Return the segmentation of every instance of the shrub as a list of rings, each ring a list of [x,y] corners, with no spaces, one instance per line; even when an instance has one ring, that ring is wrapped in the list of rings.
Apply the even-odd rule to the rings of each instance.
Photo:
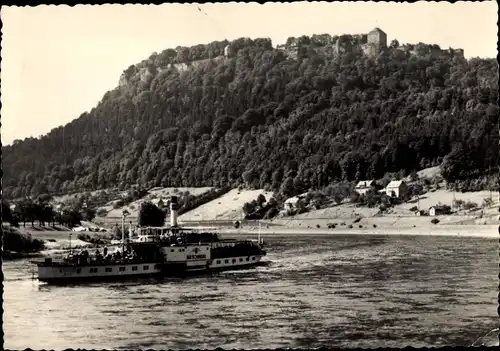
[[[435,218],[431,220],[431,223],[436,224],[440,222],[439,219]]]
[[[373,224],[373,228],[376,228],[378,226],[375,224]]]
[[[5,251],[26,252],[35,252],[40,251],[44,248],[44,244],[43,240],[37,239],[33,239],[30,234],[22,234],[17,230],[13,228],[3,228],[3,248]]]
[[[317,223],[316,228],[320,228],[320,225],[318,224]]]
[[[476,203],[469,201],[467,202],[463,205],[463,207],[464,209],[469,210],[473,209],[478,207],[477,203]]]
[[[488,208],[486,207],[491,207],[493,203],[493,201],[491,197],[489,197],[484,199],[483,200],[483,207]]]
[[[264,219],[269,219],[273,218],[277,215],[279,214],[279,209],[275,207],[269,209],[264,217]]]
[[[349,229],[352,229],[353,227],[352,223],[351,225],[350,223],[348,226]]]
[[[117,201],[113,206],[114,209],[116,209],[120,208],[124,206],[124,200],[121,200],[121,199]]]
[[[360,217],[356,218],[353,222],[353,223],[357,223],[360,222],[361,218],[362,217]]]
[[[101,217],[105,217],[108,213],[105,208],[99,208],[101,209],[97,210],[97,216]]]

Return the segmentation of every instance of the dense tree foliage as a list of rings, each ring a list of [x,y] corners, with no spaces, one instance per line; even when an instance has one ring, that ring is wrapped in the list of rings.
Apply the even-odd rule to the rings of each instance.
[[[70,227],[78,226],[84,219],[90,221],[95,217],[95,210],[85,206],[83,207],[77,202],[67,204],[63,207],[56,209],[50,203],[51,197],[40,196],[35,202],[31,199],[25,198],[10,204],[5,201],[2,202],[2,220],[9,223],[14,226],[18,227],[21,222],[25,228],[27,223],[30,223],[33,228],[36,222],[41,226],[49,225],[54,227],[56,223]]]
[[[47,193],[57,194],[118,186],[123,189],[135,183],[144,186],[214,186],[218,188],[241,185],[277,190],[288,196],[315,188],[323,188],[333,182],[382,177],[387,172],[407,172],[442,164],[444,178],[450,182],[477,179],[495,172],[498,146],[497,63],[494,59],[465,59],[458,57],[433,58],[422,49],[413,56],[393,48],[373,59],[358,53],[347,53],[334,58],[329,51],[319,49],[332,46],[334,38],[325,35],[288,40],[298,48],[298,59],[289,59],[283,50],[273,49],[268,39],[239,39],[229,44],[231,54],[228,59],[212,59],[223,54],[226,41],[166,51],[125,70],[118,88],[105,94],[101,102],[93,109],[67,125],[55,129],[40,139],[28,138],[3,148],[4,196],[16,198]],[[204,58],[204,63],[183,72],[168,64]]]
[[[165,219],[166,215],[164,211],[163,211],[151,202],[143,202],[141,206],[139,213],[139,217],[138,221],[140,226],[144,226],[145,227],[149,226],[154,227],[162,227],[165,223]]]
[[[2,242],[3,246],[4,255],[5,255],[6,251],[12,251],[20,253],[29,253],[38,252],[45,248],[44,241],[40,239],[31,237],[31,234],[23,234],[19,232],[16,228],[3,228]],[[5,256],[2,258],[5,259]]]

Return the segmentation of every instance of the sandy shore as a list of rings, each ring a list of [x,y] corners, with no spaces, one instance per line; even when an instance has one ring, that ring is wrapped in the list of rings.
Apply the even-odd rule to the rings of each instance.
[[[344,226],[338,226],[334,229],[322,228],[279,227],[275,226],[267,228],[261,227],[260,231],[262,238],[271,235],[406,235],[410,236],[415,235],[442,236],[476,237],[487,238],[500,238],[498,230],[498,225],[439,225],[434,227],[408,228],[348,228]],[[223,236],[233,235],[236,236],[246,236],[257,237],[259,230],[257,227],[245,227],[238,229],[224,228],[220,230]]]
[[[295,225],[289,223],[286,225],[280,225],[270,222],[268,227],[263,220],[260,231],[263,237],[271,235],[281,235],[285,236],[290,235],[406,235],[410,236],[417,235],[495,238],[500,239],[499,229],[499,225],[495,224],[486,225],[470,224],[440,224],[436,225],[426,222],[426,224],[420,223],[420,225],[414,226],[413,222],[399,221],[390,225],[385,225],[378,223],[377,227],[374,227],[369,218],[365,218],[357,223],[352,223],[352,220],[343,222],[339,220],[328,222],[337,222],[336,228],[330,229],[321,222],[320,228],[315,227],[318,221],[299,222]],[[33,237],[45,240],[45,245],[47,249],[65,249],[69,248],[69,232],[59,231],[44,231],[40,232],[32,232]],[[218,229],[223,237],[233,236],[240,237],[257,238],[259,230],[258,225],[252,225],[244,224],[238,229],[229,226],[223,227],[211,226],[209,230]],[[71,247],[82,247],[92,245],[76,238],[76,233],[72,233]],[[352,228],[347,227],[352,224]],[[386,217],[387,222],[390,218]],[[203,227],[194,227],[200,229]],[[362,228],[358,227],[362,224]]]

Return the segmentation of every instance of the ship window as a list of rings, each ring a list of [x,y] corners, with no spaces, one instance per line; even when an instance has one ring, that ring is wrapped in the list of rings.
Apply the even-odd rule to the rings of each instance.
[[[125,271],[126,267],[119,267],[119,271]]]
[[[110,267],[106,267],[105,270],[105,272],[112,272],[112,268]]]
[[[137,271],[137,268],[139,267],[135,266],[132,266],[132,271]]]
[[[255,260],[255,257],[252,257],[252,260]]]
[[[78,274],[81,273],[81,268],[77,268],[76,271]]]
[[[229,263],[229,259],[228,261],[226,258],[225,263]]]
[[[172,249],[171,248],[171,252],[174,252],[176,250]]]
[[[235,263],[236,261],[236,259],[232,259],[232,263]]]
[[[148,265],[144,265],[146,266],[143,266],[143,270],[149,270],[149,266]]]
[[[217,260],[216,263],[219,264],[222,262],[219,260]]]
[[[90,268],[90,273],[97,273],[97,268]]]
[[[239,258],[239,261],[242,262],[244,260],[241,258]]]
[[[62,269],[59,269],[59,273],[62,273]]]
[[[249,261],[249,257],[248,258],[247,256],[246,261]]]

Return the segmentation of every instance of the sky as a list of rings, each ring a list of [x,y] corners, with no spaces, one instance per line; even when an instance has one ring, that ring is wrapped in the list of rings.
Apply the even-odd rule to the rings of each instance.
[[[397,39],[401,44],[422,42],[439,45],[443,48],[464,48],[466,57],[497,57],[497,19],[498,6],[496,1],[480,2],[421,2],[417,3],[323,2],[268,3],[263,5],[251,3],[135,5],[79,5],[74,7],[49,5],[33,7],[2,7],[0,15],[3,25],[1,73],[1,139],[3,145],[11,144],[14,140],[40,136],[61,125],[66,124],[97,105],[107,91],[115,88],[123,70],[164,49],[208,43],[215,40],[232,40],[241,37],[270,37],[274,46],[284,43],[288,37],[327,33],[334,35],[367,33],[376,26],[387,32],[388,40]]]

